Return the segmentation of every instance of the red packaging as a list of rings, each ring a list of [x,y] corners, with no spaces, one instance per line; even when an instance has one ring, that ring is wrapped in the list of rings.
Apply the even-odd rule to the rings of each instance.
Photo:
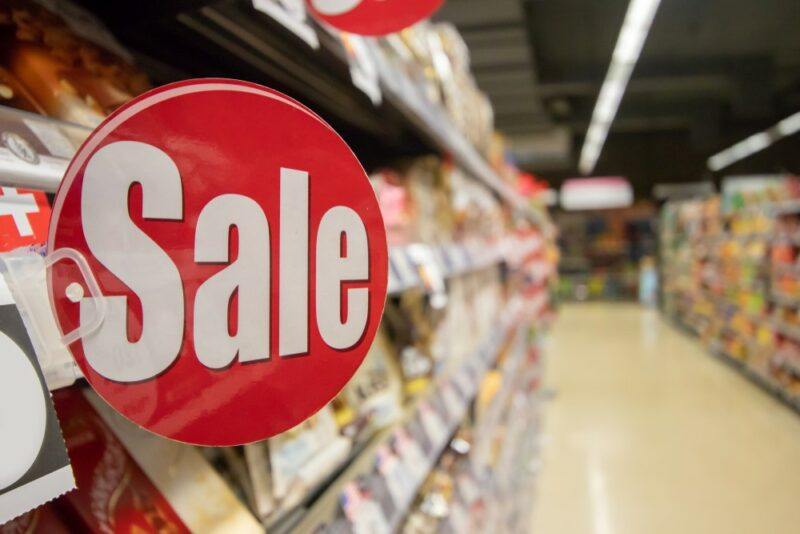
[[[42,244],[46,243],[51,209],[44,192],[8,187],[1,187],[0,192],[0,251],[8,251],[24,246]]]
[[[0,534],[69,534],[71,531],[58,515],[52,504],[48,504],[39,507],[0,526]]]
[[[188,529],[161,493],[139,467],[124,447],[77,388],[56,391],[53,395],[77,483],[79,489],[64,496],[59,502],[74,520],[76,529],[105,534],[153,532],[164,533],[189,533]]]

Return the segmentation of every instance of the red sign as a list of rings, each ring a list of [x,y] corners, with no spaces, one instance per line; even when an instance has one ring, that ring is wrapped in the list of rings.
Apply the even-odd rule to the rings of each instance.
[[[444,0],[306,0],[310,12],[319,19],[342,31],[364,35],[384,35],[396,32],[401,30],[431,16],[442,4]]]
[[[70,347],[87,380],[104,399],[125,416],[153,432],[180,441],[204,445],[236,445],[261,440],[295,426],[329,402],[357,370],[371,344],[381,317],[387,288],[387,253],[385,232],[376,197],[357,158],[334,130],[306,107],[280,93],[255,84],[231,80],[209,79],[176,83],[148,92],[114,112],[86,141],[70,165],[55,200],[48,249],[71,247],[85,255],[105,296],[106,313],[100,329]],[[65,296],[67,287],[82,280],[76,267],[62,263],[54,265],[50,280],[53,306],[64,333],[80,325],[81,312],[95,308],[89,296],[77,305]]]
[[[9,187],[1,187],[0,192],[0,251],[8,251],[21,247],[37,244],[43,244],[47,238],[48,224],[51,212],[46,196],[43,192],[20,189]]]

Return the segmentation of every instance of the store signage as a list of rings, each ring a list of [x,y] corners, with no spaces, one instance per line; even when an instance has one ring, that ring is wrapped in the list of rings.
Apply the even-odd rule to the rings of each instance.
[[[314,16],[337,29],[351,33],[376,36],[397,32],[432,15],[442,4],[444,0],[306,0],[310,11]]]
[[[0,525],[74,488],[73,475],[54,409],[27,330],[5,281],[0,276],[0,428],[2,435],[0,442]]]
[[[0,251],[9,251],[21,247],[39,244],[43,244],[46,240],[50,212],[50,208],[45,194],[40,191],[24,190],[11,187],[1,187],[0,192]]]
[[[181,82],[149,92],[116,111],[92,134],[73,160],[54,202],[48,249],[73,248],[86,257],[105,296],[105,318],[98,331],[69,347],[89,383],[120,413],[153,432],[180,441],[204,445],[233,445],[258,441],[297,425],[330,401],[353,375],[367,352],[379,324],[387,288],[387,249],[384,227],[374,192],[356,157],[335,131],[307,108],[276,91],[245,82],[213,79]],[[82,280],[74,266],[55,264],[50,277],[52,302],[62,331],[72,331],[98,302],[70,302],[67,287]]]

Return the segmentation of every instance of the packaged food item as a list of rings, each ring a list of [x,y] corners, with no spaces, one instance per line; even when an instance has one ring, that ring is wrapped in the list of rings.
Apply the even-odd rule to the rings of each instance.
[[[268,440],[270,469],[272,484],[272,494],[282,508],[286,509],[300,502],[313,487],[345,460],[352,444],[350,440],[340,435],[331,406],[326,406],[316,414],[296,427]]]
[[[338,425],[346,436],[355,439],[362,435],[368,435],[397,421],[402,413],[402,382],[395,352],[384,329],[380,329],[361,366],[355,375],[338,396],[333,405]]]
[[[61,502],[72,516],[71,521],[79,530],[104,534],[111,532],[135,532],[189,533],[188,529],[164,496],[144,473],[108,426],[87,401],[79,388],[69,388],[54,392],[54,399],[79,490],[71,492],[62,497]]]
[[[390,247],[405,245],[412,241],[411,228],[414,217],[408,192],[404,185],[402,176],[398,172],[391,169],[384,169],[369,177],[375,191],[380,206],[382,216],[386,227],[387,241]]]
[[[0,104],[35,113],[44,114],[45,110],[35,101],[33,97],[28,91],[9,71],[0,66]]]
[[[16,1],[10,1],[0,6],[0,61],[19,85],[17,107],[44,113],[52,117],[90,127],[96,126],[109,113],[149,87],[146,76],[112,51],[101,47],[76,33],[62,18],[37,3]],[[102,34],[105,30],[99,26],[96,33]]]

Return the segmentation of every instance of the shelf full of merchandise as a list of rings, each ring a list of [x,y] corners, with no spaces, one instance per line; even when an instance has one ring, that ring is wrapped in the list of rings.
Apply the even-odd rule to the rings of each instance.
[[[555,257],[546,210],[515,194],[512,171],[500,163],[487,161],[488,143],[453,123],[460,115],[430,96],[430,80],[420,80],[416,71],[386,52],[401,45],[337,34],[305,18],[298,30],[297,21],[277,15],[280,3],[246,2],[185,2],[178,8],[146,8],[132,25],[128,10],[141,7],[125,2],[91,7],[132,47],[141,64],[159,82],[207,74],[198,57],[214,65],[214,72],[271,84],[311,104],[347,135],[361,158],[379,170],[385,161],[432,152],[445,155],[433,172],[458,172],[463,183],[480,189],[470,210],[491,200],[491,218],[479,210],[466,218],[501,220],[488,231],[475,224],[451,235],[408,233],[391,244],[388,313],[416,329],[432,329],[427,339],[401,340],[406,333],[399,327],[364,365],[371,372],[385,365],[372,360],[429,361],[427,370],[394,383],[378,372],[377,393],[365,399],[365,405],[381,396],[393,398],[391,415],[376,423],[375,406],[364,408],[340,398],[308,424],[256,446],[206,450],[178,445],[145,433],[109,410],[100,400],[86,392],[93,407],[190,528],[240,521],[244,532],[253,525],[250,516],[272,530],[288,530],[307,513],[309,517],[332,502],[337,513],[344,511],[341,489],[348,486],[354,466],[374,466],[375,451],[396,456],[394,445],[381,448],[427,405],[441,408],[440,428],[424,430],[411,439],[437,442],[414,487],[407,489],[390,524],[395,528],[412,508],[419,483],[438,468],[436,461],[457,429],[466,429],[479,386],[493,375],[498,340],[490,334],[498,323],[506,327],[519,305],[528,310],[510,336],[525,339],[523,329],[548,317],[548,298]],[[0,126],[24,139],[35,158],[27,159],[0,146],[0,178],[4,186],[54,192],[74,151],[91,131],[88,126],[0,105]],[[66,352],[42,363],[48,382],[58,395],[85,389],[76,367]],[[352,72],[374,69],[380,98]],[[189,499],[185,489],[204,473],[203,498]],[[314,450],[305,465],[285,452],[300,445]],[[199,514],[204,504],[228,503],[217,516]],[[179,458],[176,468],[165,469],[163,458]],[[466,323],[474,332],[458,336]],[[537,372],[535,362],[527,362],[528,372]],[[524,295],[524,307],[512,294]],[[441,400],[448,390],[449,408]],[[151,54],[153,45],[163,53]]]
[[[663,301],[664,311],[683,327],[701,338],[713,353],[734,364],[749,377],[795,409],[800,409],[800,298],[797,273],[798,245],[797,237],[800,226],[800,205],[796,178],[788,176],[755,193],[666,204],[663,212],[661,230]]]

